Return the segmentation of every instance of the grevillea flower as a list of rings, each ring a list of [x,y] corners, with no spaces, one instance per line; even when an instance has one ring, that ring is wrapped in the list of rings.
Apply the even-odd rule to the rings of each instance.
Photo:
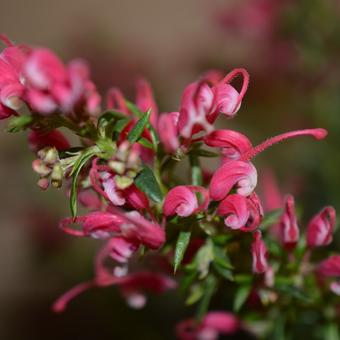
[[[144,209],[149,210],[149,202],[147,196],[137,188],[133,182],[133,179],[136,174],[136,170],[130,166],[135,166],[138,164],[134,160],[138,155],[133,151],[129,153],[128,159],[121,159],[113,160],[109,163],[111,166],[97,164],[98,159],[94,159],[90,171],[90,177],[91,183],[95,191],[97,192],[115,206],[122,206],[127,203],[135,209],[142,210]],[[122,148],[119,148],[116,154],[119,158],[122,152]]]
[[[87,66],[83,61],[79,60],[71,61],[67,68],[53,52],[45,48],[38,48],[31,51],[24,66],[24,72],[27,83],[26,87],[27,95],[27,99],[31,107],[39,113],[48,114],[55,112],[58,109],[65,113],[70,113],[82,104],[89,114],[94,114],[98,113],[98,109],[100,97],[96,91],[94,84],[89,80],[89,71]]]
[[[163,207],[163,212],[165,216],[171,216],[176,214],[182,217],[186,217],[203,210],[206,209],[209,203],[209,195],[208,191],[204,188],[199,186],[191,186],[193,185],[186,186],[183,185],[175,187],[169,191],[165,199]],[[200,205],[197,195],[201,195],[202,202]]]
[[[83,237],[88,236],[96,238],[108,238],[115,235],[123,237],[131,241],[139,242],[153,249],[157,249],[165,242],[165,234],[164,229],[159,226],[156,222],[152,222],[148,220],[135,211],[124,213],[118,209],[112,207],[110,212],[93,212],[86,215],[80,216],[73,218],[66,218],[60,221],[60,228],[70,235]],[[81,229],[74,229],[69,226],[74,223],[81,224]]]
[[[226,226],[232,229],[238,229],[244,231],[252,231],[258,227],[260,223],[261,219],[263,215],[262,209],[260,201],[255,193],[252,193],[249,197],[245,197],[241,195],[237,194],[232,194],[228,196],[223,200],[219,204],[217,211],[218,214],[225,217],[224,221]]]
[[[225,160],[229,160],[230,159],[234,160],[238,160],[244,153],[252,148],[252,145],[249,139],[244,135],[236,131],[224,129],[225,130],[216,130],[205,136],[204,137],[204,143],[209,146],[222,148],[222,155]]]
[[[286,199],[285,205],[285,209],[281,217],[280,222],[281,236],[281,240],[285,247],[289,249],[295,248],[296,245],[299,239],[299,229],[297,224],[297,220],[295,210],[295,205],[293,196],[289,195]]]
[[[219,335],[229,335],[234,333],[238,331],[241,327],[240,321],[236,318],[233,314],[221,311],[211,311],[205,315],[203,319],[197,324],[194,319],[190,319],[184,320],[177,324],[176,329],[176,334],[179,340],[184,340],[217,340]]]
[[[28,138],[29,146],[32,151],[36,152],[45,147],[55,147],[58,151],[62,151],[70,148],[70,143],[66,138],[60,131],[56,130],[52,130],[47,132],[42,132],[33,130],[29,132]]]
[[[178,129],[177,127],[179,114],[178,112],[172,112],[170,113],[164,113],[160,115],[158,122],[158,131],[159,137],[163,145],[166,152],[171,153],[175,152],[179,148]]]
[[[23,75],[22,72],[23,65],[26,59],[26,54],[23,48],[15,46],[5,37],[1,36],[0,39],[6,43],[7,47],[0,53],[0,119],[6,118],[11,115],[16,114],[16,111],[22,107],[25,88]]]
[[[332,234],[334,229],[336,217],[336,213],[333,207],[325,207],[316,215],[312,218],[308,225],[307,230],[307,243],[310,248],[316,247],[325,246],[331,243],[332,239]]]
[[[254,238],[251,249],[253,262],[252,263],[252,269],[254,273],[256,273],[260,274],[266,272],[268,268],[267,255],[267,249],[265,244],[263,240],[262,239],[261,232],[258,230],[254,232]]]
[[[320,263],[318,267],[318,273],[323,276],[326,277],[340,277],[340,255],[333,255],[328,258]]]
[[[213,175],[210,184],[209,188],[210,196],[213,200],[219,201],[225,198],[229,193],[236,185],[237,188],[237,193],[244,196],[247,196],[251,194],[255,188],[257,183],[257,173],[255,167],[251,163],[237,160],[231,160],[220,167]]]
[[[104,281],[99,278],[95,278],[94,280],[81,283],[77,285],[65,293],[56,300],[52,307],[52,311],[59,313],[63,312],[66,309],[69,302],[81,294],[92,288],[99,287],[105,287],[110,285],[114,285],[118,286],[130,307],[137,308],[143,307],[146,301],[145,293],[149,292],[151,293],[160,294],[170,289],[174,289],[177,285],[175,281],[163,274],[145,271],[119,276],[115,276],[111,274],[110,278],[106,277]]]
[[[207,77],[197,82],[192,83],[186,87],[181,100],[180,111],[178,126],[180,134],[185,138],[189,138],[194,134],[202,130],[207,132],[211,132],[213,128],[212,124],[216,119],[219,112],[229,117],[234,116],[239,108],[240,104],[248,86],[248,73],[243,69],[236,69],[231,72],[221,81],[212,87],[209,86]],[[239,74],[243,75],[244,81],[241,92],[240,94],[228,83]]]

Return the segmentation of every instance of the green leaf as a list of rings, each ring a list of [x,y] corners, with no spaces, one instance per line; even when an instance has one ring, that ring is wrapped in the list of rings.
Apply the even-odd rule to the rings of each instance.
[[[197,320],[200,321],[207,312],[209,307],[210,301],[215,290],[217,283],[215,277],[211,276],[208,276],[205,281],[203,291],[204,289],[204,294],[199,305],[196,316]]]
[[[128,107],[129,111],[130,111],[138,118],[142,117],[143,116],[143,112],[133,103],[127,100],[125,100],[126,106]]]
[[[110,159],[116,151],[117,147],[115,142],[108,138],[102,138],[104,139],[99,139],[96,144],[100,150],[100,157],[104,159]]]
[[[111,110],[107,111],[101,115],[98,121],[98,131],[99,135],[103,138],[107,138],[112,139],[112,135],[114,131],[114,127],[115,127],[117,121],[124,119],[126,119],[126,117],[123,113]]]
[[[208,275],[210,266],[214,259],[213,244],[211,240],[212,239],[207,239],[206,243],[200,248],[195,257],[195,260],[197,268],[200,274],[199,275],[199,279],[202,279]]]
[[[139,139],[145,128],[149,120],[150,114],[151,114],[151,110],[148,110],[137,122],[133,128],[132,128],[128,134],[127,138],[130,143],[134,143],[135,142]]]
[[[213,248],[214,258],[214,262],[220,266],[226,269],[232,269],[234,268],[230,261],[230,260],[225,250],[221,247],[214,245]]]
[[[139,139],[138,142],[139,144],[143,145],[143,146],[148,148],[154,150],[154,146],[150,141],[143,137]]]
[[[150,168],[146,166],[140,173],[136,176],[135,181],[136,186],[155,202],[158,203],[162,202],[163,197],[159,185],[153,172]]]
[[[10,120],[8,126],[7,131],[13,133],[19,132],[27,128],[34,120],[33,116],[29,115],[20,115],[22,116],[15,117]]]
[[[90,148],[84,151],[79,157],[75,163],[72,169],[70,174],[72,177],[71,189],[70,200],[70,206],[72,217],[75,217],[77,214],[77,180],[80,172],[83,167],[87,162],[89,160],[98,152],[98,147],[93,147],[95,148]]]
[[[198,285],[194,285],[191,287],[189,295],[185,302],[186,305],[191,305],[195,303],[200,300],[204,293],[202,286],[197,284]]]
[[[179,234],[176,245],[174,259],[174,272],[175,274],[182,261],[186,250],[189,244],[191,235],[191,232],[189,232],[181,231]]]
[[[311,302],[311,298],[307,295],[300,289],[292,285],[280,285],[276,287],[279,292],[284,293],[303,302],[307,303]]]
[[[114,132],[121,133],[128,124],[130,121],[130,119],[128,118],[121,118],[123,119],[119,119],[115,124],[112,129],[113,131]]]
[[[239,287],[235,295],[233,308],[235,312],[238,312],[244,304],[246,301],[248,297],[251,290],[252,285],[243,285]]]
[[[216,262],[213,262],[213,266],[217,273],[221,275],[221,276],[227,280],[231,281],[235,281],[234,280],[233,274],[231,270],[226,268],[222,266]]]
[[[340,332],[339,327],[336,322],[332,322],[325,325],[324,330],[324,339],[331,340],[340,340]]]

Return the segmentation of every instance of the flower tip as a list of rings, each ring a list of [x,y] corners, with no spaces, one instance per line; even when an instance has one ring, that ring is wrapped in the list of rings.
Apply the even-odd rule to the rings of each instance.
[[[318,128],[313,131],[315,131],[314,134],[315,139],[320,140],[324,139],[328,134],[328,131],[326,129],[322,128]]]

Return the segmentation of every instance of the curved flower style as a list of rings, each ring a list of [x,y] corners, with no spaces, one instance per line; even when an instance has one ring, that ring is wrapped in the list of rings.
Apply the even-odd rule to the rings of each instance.
[[[182,217],[186,217],[198,212],[206,209],[209,203],[209,195],[208,191],[204,188],[199,186],[176,186],[168,192],[164,202],[163,208],[163,212],[165,216],[171,216],[176,214]],[[197,194],[202,195],[202,202],[203,203],[199,204]]]
[[[252,249],[251,249],[253,261],[252,265],[252,269],[254,273],[260,274],[266,272],[269,267],[268,268],[267,257],[267,249],[265,244],[262,238],[261,232],[258,230],[254,232],[254,240],[252,244]]]
[[[222,148],[222,154],[224,160],[238,160],[244,153],[252,148],[252,145],[249,139],[244,135],[236,131],[224,129],[225,130],[216,130],[207,135],[203,139],[206,145],[213,147],[218,147]]]
[[[223,79],[211,88],[208,84],[208,77],[204,78],[200,81],[188,85],[183,94],[181,102],[179,120],[178,125],[180,133],[184,138],[189,138],[194,134],[202,130],[208,132],[212,131],[213,127],[211,124],[216,120],[218,113],[221,113],[229,117],[233,116],[237,113],[248,86],[249,77],[247,71],[243,69],[236,69],[231,72]],[[240,73],[244,78],[243,86],[239,94],[229,83]]]
[[[333,207],[325,207],[316,215],[312,219],[309,223],[307,229],[307,242],[308,246],[312,248],[316,247],[325,246],[329,245],[332,241],[332,235],[334,228],[336,220],[336,213]]]
[[[219,335],[229,335],[234,333],[238,331],[241,327],[240,321],[236,318],[233,314],[221,311],[211,311],[204,317],[202,321],[196,324],[194,319],[188,319],[181,322],[176,326],[176,332],[178,339],[183,340],[197,340],[202,339],[217,340]]]
[[[237,160],[233,160],[224,164],[214,173],[209,186],[210,197],[214,200],[219,201],[226,197],[233,187],[237,187],[236,192],[243,196],[247,196],[251,194],[254,190],[256,186],[257,182],[257,173],[255,167],[251,163]]]
[[[299,239],[300,232],[298,227],[297,222],[295,211],[295,205],[293,196],[289,195],[286,199],[285,205],[285,209],[280,221],[281,236],[281,240],[284,246],[289,249],[294,249]]]
[[[263,214],[261,205],[257,195],[254,193],[249,196],[250,197],[245,197],[241,195],[237,194],[232,194],[228,196],[223,200],[220,203],[217,210],[217,213],[222,216],[226,216],[224,220],[226,226],[232,229],[238,229],[242,231],[252,231],[258,227],[260,223]]]

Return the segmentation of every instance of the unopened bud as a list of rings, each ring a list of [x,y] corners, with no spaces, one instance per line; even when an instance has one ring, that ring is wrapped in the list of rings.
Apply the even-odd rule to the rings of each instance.
[[[63,173],[61,165],[59,163],[54,165],[53,170],[51,174],[51,183],[53,187],[60,188],[62,184],[63,176],[64,178]]]
[[[112,160],[111,162],[110,160],[108,164],[111,169],[116,173],[121,175],[123,174],[125,170],[125,166],[123,162],[115,161]]]
[[[119,175],[115,176],[115,181],[117,188],[123,190],[127,188],[131,185],[133,184],[133,179],[130,178],[125,176],[117,176]]]
[[[40,189],[45,190],[48,188],[49,184],[49,180],[46,178],[41,178],[37,183],[40,188]]]
[[[43,161],[39,159],[35,159],[32,163],[32,167],[35,172],[41,176],[44,177],[48,176],[51,172],[52,171]]]
[[[50,148],[46,150],[45,158],[44,156],[43,161],[47,164],[52,164],[56,163],[59,159],[59,157],[58,152],[56,148]]]

